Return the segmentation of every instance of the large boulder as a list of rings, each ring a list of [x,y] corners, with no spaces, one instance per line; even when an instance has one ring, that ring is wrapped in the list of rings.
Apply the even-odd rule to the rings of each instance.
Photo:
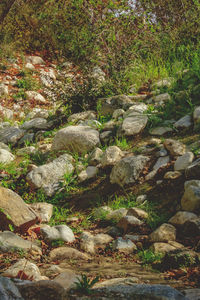
[[[200,209],[200,180],[191,180],[185,182],[184,187],[185,191],[183,196],[181,200],[181,205],[183,210],[193,212],[199,211]]]
[[[27,230],[28,228],[34,224],[35,224],[38,219],[37,215],[33,212],[23,200],[20,196],[11,190],[6,188],[0,187],[0,230],[8,229],[9,228],[9,224],[23,231]]]
[[[162,224],[162,225],[150,234],[149,238],[151,242],[162,242],[175,241],[176,239],[176,228],[172,225],[165,223]]]
[[[112,184],[116,183],[121,186],[122,186],[135,183],[137,179],[138,179],[141,172],[146,165],[149,160],[149,158],[145,156],[139,155],[135,156],[133,156],[124,158],[119,161],[113,168],[111,172],[110,179],[110,180]]]
[[[35,188],[43,188],[46,194],[50,196],[54,194],[54,193],[58,187],[58,184],[65,174],[70,174],[73,172],[74,168],[72,164],[72,160],[73,160],[72,156],[65,154],[61,155],[61,156],[49,163],[38,167],[33,169],[32,171],[28,173],[27,178],[28,182]]]
[[[67,150],[73,152],[84,153],[92,150],[97,146],[100,144],[99,133],[98,131],[88,126],[69,126],[67,127],[62,129],[58,131],[54,138],[52,146],[52,150],[54,151],[63,150]]]

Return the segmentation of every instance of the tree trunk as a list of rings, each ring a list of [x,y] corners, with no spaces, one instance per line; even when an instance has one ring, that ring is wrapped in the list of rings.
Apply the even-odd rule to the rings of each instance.
[[[1,25],[8,14],[11,8],[15,2],[17,0],[8,0],[6,6],[4,10],[0,16],[0,25]]]

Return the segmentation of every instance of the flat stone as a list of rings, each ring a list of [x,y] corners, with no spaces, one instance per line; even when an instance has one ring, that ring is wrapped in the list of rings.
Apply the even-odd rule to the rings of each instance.
[[[185,154],[177,158],[176,162],[175,160],[174,169],[176,171],[183,171],[190,165],[191,165],[192,162],[194,158],[194,154],[191,152],[186,152]]]
[[[0,228],[1,230],[8,229],[9,224],[10,224],[19,229],[25,232],[28,228],[36,223],[38,219],[36,215],[27,205],[18,194],[17,194],[11,190],[6,188],[0,187]]]
[[[37,65],[41,64],[42,65],[46,63],[44,61],[41,57],[37,56],[27,56],[26,58],[26,62],[28,63],[35,64],[39,64]]]
[[[59,247],[50,251],[49,256],[49,257],[51,260],[52,261],[60,261],[72,259],[83,260],[89,260],[90,258],[91,257],[86,254],[81,252],[73,248],[67,247]]]
[[[120,284],[127,285],[131,285],[137,283],[139,283],[139,279],[135,277],[128,277],[124,278],[115,278],[111,279],[96,283],[94,286],[94,289],[99,288],[116,285],[122,285]]]
[[[139,220],[139,219],[134,216],[130,215],[128,215],[124,216],[124,217],[120,219],[119,223],[116,225],[120,228],[123,229],[124,233],[129,232],[142,225],[143,225],[143,222]]]
[[[57,240],[61,240],[65,242],[71,242],[75,241],[75,239],[74,235],[72,231],[68,226],[64,225],[57,225],[53,227],[47,225],[44,227],[40,228],[40,231],[43,236],[46,240],[52,241]]]
[[[54,151],[63,150],[68,150],[74,152],[82,153],[90,151],[100,144],[99,135],[98,131],[95,130],[88,126],[69,126],[67,127],[62,129],[58,131],[54,138],[52,146],[52,150]]]
[[[157,127],[152,129],[148,132],[152,135],[161,136],[165,135],[165,134],[173,131],[173,129],[169,127]]]
[[[84,231],[84,233],[83,231],[80,237],[81,244],[80,245],[82,250],[93,255],[94,253],[95,255],[95,246],[94,239],[93,235],[89,232]]]
[[[47,120],[43,118],[35,118],[29,121],[25,121],[21,127],[21,128],[25,130],[34,129],[42,129],[46,128],[47,124]]]
[[[196,300],[200,299],[200,288],[194,288],[190,289],[187,289],[183,290],[183,294],[188,298],[186,299],[192,300]]]
[[[151,246],[151,250],[155,253],[160,253],[165,254],[176,249],[183,248],[185,247],[183,245],[173,241],[172,245],[171,243],[170,245],[170,241],[167,243],[159,242],[155,243]]]
[[[79,121],[91,120],[95,120],[96,119],[96,115],[95,111],[84,111],[82,112],[73,114],[69,116],[68,121],[68,122],[77,123]]]
[[[139,155],[138,156],[134,156],[123,158],[118,162],[116,164],[113,168],[110,175],[110,181],[112,184],[116,183],[121,186],[122,186],[135,183],[136,181],[139,177],[141,172],[144,168],[149,160],[149,158],[145,156]]]
[[[141,209],[140,208],[132,207],[133,208],[129,208],[127,214],[127,216],[133,216],[139,219],[144,220],[148,218],[148,213]]]
[[[160,157],[157,161],[155,165],[153,166],[153,170],[157,170],[156,171],[160,168],[167,166],[167,165],[170,161],[170,160],[169,156],[163,156],[165,157]]]
[[[176,122],[174,123],[174,127],[181,130],[182,129],[187,129],[191,127],[192,125],[192,120],[190,115],[187,115],[183,117]]]

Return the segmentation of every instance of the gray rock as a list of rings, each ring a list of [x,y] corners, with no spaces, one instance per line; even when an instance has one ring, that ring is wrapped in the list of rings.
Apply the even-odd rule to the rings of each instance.
[[[0,149],[0,163],[7,164],[11,162],[15,159],[15,156],[11,153],[8,151],[4,149]]]
[[[142,225],[143,225],[143,222],[138,219],[137,217],[131,215],[128,215],[124,216],[124,217],[120,219],[119,223],[116,225],[120,228],[124,230],[123,231],[124,233],[129,232],[137,228]]]
[[[192,126],[192,122],[191,117],[190,115],[187,115],[183,117],[176,122],[174,123],[174,127],[178,129],[187,129],[191,127]]]
[[[29,115],[26,115],[26,119],[30,119],[39,118],[47,119],[49,115],[49,110],[45,109],[43,109],[35,107],[36,108],[32,108],[34,109],[27,114]]]
[[[106,219],[111,220],[119,221],[122,217],[126,216],[126,215],[128,211],[126,208],[121,208],[110,212],[110,213],[106,215]]]
[[[174,166],[174,170],[177,171],[183,171],[190,165],[191,165],[192,162],[194,158],[194,154],[191,152],[186,152],[186,153],[179,157],[177,159],[175,162]]]
[[[17,277],[17,273],[18,275],[19,271],[23,271],[27,276],[31,278],[35,281],[44,280],[49,279],[45,276],[42,276],[40,273],[39,268],[34,264],[25,259],[21,259],[13,265],[9,267],[6,271],[3,272],[3,275],[9,277]]]
[[[67,298],[66,292],[64,288],[58,283],[54,281],[50,280],[43,280],[41,281],[33,282],[29,282],[23,281],[17,284],[16,282],[16,284],[21,293],[25,300],[26,299],[32,299],[43,300],[48,298],[48,300],[66,300]]]
[[[1,142],[0,143],[0,149],[4,149],[5,150],[10,151],[10,150],[9,146]]]
[[[12,281],[11,279],[3,277],[0,277],[0,299],[3,300],[24,300],[21,295],[18,289]]]
[[[46,128],[47,124],[47,120],[43,118],[35,118],[29,121],[25,121],[21,127],[21,128],[25,130],[34,129],[42,129]]]
[[[106,217],[108,214],[112,212],[112,209],[110,207],[106,206],[102,206],[102,207],[95,208],[93,211],[93,216],[96,218]]]
[[[0,84],[0,96],[6,95],[10,94],[9,93],[8,87],[4,84]]]
[[[200,180],[191,180],[185,182],[184,187],[185,191],[183,196],[181,200],[181,205],[182,209],[186,211],[193,212],[199,211],[200,207]]]
[[[127,216],[133,216],[139,219],[144,220],[148,218],[148,213],[146,212],[142,209],[134,207],[128,209]]]
[[[136,181],[139,177],[141,172],[146,165],[150,158],[140,155],[136,156],[135,156],[123,158],[118,162],[116,164],[113,168],[111,172],[110,178],[111,184],[116,183],[121,186],[122,186],[135,183]]]
[[[100,103],[100,112],[102,115],[106,115],[110,114],[112,115],[115,110],[120,108],[125,109],[133,104],[133,103],[128,96],[124,95],[118,95],[108,98],[103,98],[98,100]]]
[[[30,147],[21,148],[16,151],[16,155],[18,156],[22,156],[26,155],[35,154],[37,151],[35,147],[33,146],[28,146]]]
[[[14,116],[14,114],[12,110],[8,109],[7,108],[0,105],[0,111],[1,117],[11,120],[13,120]]]
[[[84,260],[89,260],[90,258],[90,256],[75,249],[68,247],[59,247],[50,251],[49,256],[49,257],[51,261],[55,261],[62,260],[60,261],[73,259]]]
[[[195,124],[199,123],[200,119],[200,106],[196,107],[193,113],[193,119]]]
[[[25,132],[25,131],[16,127],[8,127],[10,128],[5,128],[0,130],[0,142],[2,142],[6,144],[16,144],[18,140],[22,138]]]
[[[168,243],[158,242],[154,243],[151,247],[150,249],[155,253],[158,253],[165,254],[169,252],[177,249],[184,248],[184,246],[183,245],[178,243],[174,241],[169,241]]]
[[[116,128],[117,122],[115,120],[111,120],[109,121],[105,123],[104,123],[102,127],[103,127],[103,131],[112,131]]]
[[[164,142],[164,144],[165,148],[169,151],[172,156],[180,156],[184,154],[185,154],[186,150],[186,146],[180,142],[176,140],[170,139],[166,139]]]
[[[125,111],[122,109],[116,109],[113,113],[112,118],[115,119],[119,119],[117,118],[122,117]]]
[[[200,177],[199,178],[200,174],[200,158],[196,160],[185,169],[185,175],[187,179],[199,179]]]
[[[34,140],[34,133],[25,133],[23,137],[19,140],[18,144],[21,145],[27,144],[25,143],[27,142],[33,142]]]
[[[193,288],[191,289],[187,289],[183,291],[184,295],[189,299],[192,300],[196,300],[200,299],[200,288]]]
[[[84,111],[79,113],[73,114],[70,116],[69,115],[68,122],[77,123],[79,121],[91,120],[95,120],[96,119],[96,115],[95,111]]]
[[[178,211],[174,216],[169,219],[168,223],[169,223],[175,226],[179,226],[184,225],[185,222],[197,219],[198,217],[197,215],[191,212],[185,211]]]
[[[173,131],[173,129],[169,127],[157,127],[152,129],[148,132],[152,135],[161,136],[165,135],[165,134]]]
[[[0,229],[8,229],[9,224],[10,224],[19,229],[23,231],[27,230],[30,226],[34,225],[38,219],[36,215],[27,205],[18,194],[17,194],[11,190],[6,188],[0,187]]]
[[[22,250],[32,252],[32,250],[36,252],[40,255],[42,254],[41,249],[33,243],[27,240],[25,240],[12,232],[8,231],[3,231],[5,232],[0,232],[0,251],[3,252],[10,252],[18,250]]]
[[[132,107],[131,105],[124,115],[124,117],[126,117],[131,116],[136,114],[134,113],[138,113],[143,114],[148,108],[148,106],[144,103],[135,103],[137,104],[133,104]]]
[[[79,181],[82,182],[86,181],[87,180],[92,179],[96,177],[98,172],[98,168],[94,166],[88,166],[85,171],[84,169],[78,176]]]
[[[111,146],[107,148],[103,154],[101,159],[101,163],[102,167],[114,166],[123,156],[123,152],[116,146]]]
[[[36,102],[41,103],[46,103],[46,99],[40,94],[38,92],[32,91],[27,91],[25,92],[26,98],[29,100],[33,100],[33,98]]]
[[[170,161],[170,160],[169,156],[164,156],[166,157],[160,157],[157,161],[155,165],[153,166],[153,170],[157,170],[156,171],[160,168],[165,167],[163,166],[167,166],[167,165]]]
[[[145,115],[135,113],[130,115],[126,118],[125,118],[122,124],[122,132],[123,132],[125,136],[133,136],[139,134],[145,127],[147,123],[148,119],[149,118]]]
[[[163,157],[167,156],[168,153],[166,149],[165,148],[161,148],[156,154],[157,157]]]
[[[98,131],[95,130],[88,126],[69,126],[67,127],[62,129],[58,131],[54,138],[52,146],[52,150],[54,151],[63,150],[67,150],[75,152],[82,153],[90,151],[94,149],[100,143]]]
[[[136,202],[139,204],[140,204],[144,203],[147,199],[147,195],[145,193],[144,195],[140,195],[136,198]]]
[[[35,203],[29,204],[29,207],[33,209],[41,221],[41,222],[46,223],[48,223],[50,220],[53,213],[53,205],[49,203],[41,202],[37,202]]]
[[[35,66],[34,68],[33,64],[29,63],[26,63],[25,68],[31,70],[35,70]]]
[[[95,255],[95,245],[93,235],[89,232],[84,231],[84,233],[83,231],[80,237],[80,242],[81,240],[80,246],[82,250],[93,255],[94,253]]]
[[[65,242],[71,242],[75,241],[75,239],[74,235],[72,231],[68,226],[64,225],[58,225],[51,227],[47,225],[44,227],[40,228],[40,231],[43,236],[46,240],[52,241],[57,240],[61,240]]]
[[[27,181],[35,188],[44,188],[45,193],[50,196],[54,194],[56,190],[58,184],[65,174],[70,174],[73,172],[74,168],[72,164],[73,159],[71,155],[65,154],[64,154],[49,163],[41,166],[40,166],[28,173],[27,177]]]
[[[113,243],[112,246],[113,250],[117,250],[121,252],[129,253],[133,253],[133,252],[138,249],[137,248],[135,244],[130,240],[128,239],[124,239],[121,237],[117,238]]]
[[[44,61],[41,57],[37,56],[29,56],[27,57],[26,58],[26,62],[28,63],[35,64],[39,64],[37,65],[41,64],[42,65],[46,63]]]
[[[162,242],[175,241],[176,239],[176,228],[170,224],[164,223],[162,225],[150,234],[149,238],[151,242]]]
[[[115,278],[103,281],[104,282],[99,282],[94,285],[94,289],[110,286],[124,285],[128,285],[129,286],[139,282],[139,279],[135,277],[128,277],[124,278]]]
[[[113,239],[110,235],[102,233],[100,233],[96,235],[93,238],[93,239],[96,247],[97,245],[100,246],[105,245],[111,242]]]
[[[166,79],[162,79],[155,82],[152,86],[152,88],[158,88],[171,87],[173,80],[173,78],[164,78]]]
[[[162,102],[160,103],[164,103],[170,101],[171,98],[169,94],[167,93],[163,93],[165,94],[161,94],[154,97],[154,101],[157,103]]]
[[[113,135],[112,131],[105,131],[100,134],[100,138],[101,142],[105,144],[109,142],[110,140],[111,142],[111,140],[113,136]]]

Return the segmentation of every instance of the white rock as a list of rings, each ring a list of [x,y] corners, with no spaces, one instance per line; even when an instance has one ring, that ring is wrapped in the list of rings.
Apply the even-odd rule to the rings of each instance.
[[[129,232],[134,229],[143,224],[143,222],[141,221],[136,217],[132,215],[128,215],[124,216],[124,217],[120,219],[119,224],[118,222],[117,227],[121,228],[125,232],[129,231]]]
[[[15,156],[11,153],[8,151],[4,149],[0,149],[0,163],[7,164],[11,162],[15,159]]]
[[[117,118],[122,117],[125,112],[123,109],[116,109],[113,113],[112,118],[115,119],[119,119]]]
[[[43,222],[48,223],[50,220],[53,213],[53,205],[49,203],[41,202],[37,202],[35,203],[29,204],[29,208],[30,206],[36,213],[38,217],[39,215],[39,217],[42,223]]]
[[[23,155],[29,154],[27,155],[33,154],[37,152],[36,148],[33,146],[28,146],[30,147],[21,148],[16,151],[16,155],[21,156],[25,156]]]
[[[194,158],[194,154],[191,152],[187,152],[183,155],[178,157],[176,161],[175,160],[174,169],[176,171],[182,171],[186,169],[192,162]]]
[[[46,63],[44,61],[41,57],[37,56],[29,56],[27,57],[26,58],[26,62],[28,63],[35,64],[39,64],[37,65],[41,64],[42,65]]]
[[[139,134],[145,127],[147,123],[148,119],[149,118],[145,115],[135,113],[130,115],[126,118],[125,118],[122,124],[122,132],[123,132],[125,136],[133,136]]]
[[[113,243],[112,246],[113,250],[117,250],[121,252],[129,253],[133,253],[133,252],[138,249],[137,248],[135,244],[130,240],[128,239],[124,239],[121,237],[117,238]]]
[[[94,166],[88,166],[85,171],[84,169],[78,176],[79,181],[82,182],[90,179],[95,178],[98,172],[98,168]]]
[[[47,124],[47,120],[43,118],[35,118],[29,121],[25,121],[22,125],[21,128],[25,130],[34,129],[41,129],[45,128],[46,124]]]
[[[170,139],[166,139],[164,142],[164,144],[165,148],[169,151],[172,156],[181,156],[181,155],[185,154],[186,150],[186,146],[182,143],[176,140]]]
[[[9,93],[8,87],[4,84],[0,84],[0,96],[4,95],[8,95]]]
[[[96,115],[95,111],[84,111],[82,112],[73,114],[69,116],[68,121],[68,122],[77,123],[79,121],[91,120],[95,120],[96,119]]]
[[[164,156],[166,157],[160,157],[157,161],[155,165],[153,166],[153,170],[157,170],[156,171],[160,168],[166,166],[170,161],[170,160],[169,156]]]
[[[35,68],[33,64],[31,63],[26,63],[25,68],[31,70],[35,70]]]
[[[148,108],[148,106],[144,103],[136,103],[129,107],[129,109],[125,112],[124,117],[128,117],[129,115],[129,117],[136,114],[133,113],[138,113],[143,114]]]
[[[171,98],[169,94],[167,93],[163,93],[165,94],[161,94],[154,97],[154,101],[157,102],[165,102],[170,101]]]
[[[35,107],[36,108],[32,108],[34,109],[27,114],[29,115],[26,115],[26,121],[27,119],[31,119],[40,118],[47,119],[49,115],[49,110],[39,108]]]
[[[198,123],[200,120],[200,106],[196,107],[193,113],[193,117],[194,123]]]
[[[90,153],[88,158],[89,160],[89,164],[93,166],[95,166],[99,164],[101,160],[103,153],[103,151],[99,148],[98,147],[96,148],[91,152],[93,153]]]
[[[14,114],[12,110],[8,109],[7,108],[0,105],[0,113],[1,117],[5,118],[9,120],[13,120],[14,116]]]
[[[198,211],[200,208],[200,180],[189,180],[191,181],[186,181],[184,185],[185,191],[183,196],[181,200],[181,205],[182,209],[186,211],[193,212]]]
[[[34,99],[36,101],[40,103],[46,103],[46,99],[39,93],[34,91],[26,91],[25,94],[27,99],[30,100]]]
[[[190,115],[187,115],[183,117],[176,122],[174,123],[174,127],[178,129],[187,129],[191,127],[192,126],[192,122],[191,117]]]
[[[101,163],[102,167],[114,166],[123,156],[123,151],[122,153],[121,149],[116,146],[111,146],[107,148],[103,154],[101,159]]]
[[[75,241],[75,239],[74,235],[72,231],[68,226],[64,225],[58,225],[51,227],[47,225],[44,227],[40,228],[40,231],[42,235],[43,235],[46,240],[52,241],[57,240],[61,240],[65,242],[71,242]]]
[[[180,211],[178,212],[174,215],[174,216],[169,219],[168,223],[172,224],[172,225],[176,226],[185,225],[183,224],[187,221],[193,220],[198,218],[199,217],[195,214],[191,212],[185,211]]]

